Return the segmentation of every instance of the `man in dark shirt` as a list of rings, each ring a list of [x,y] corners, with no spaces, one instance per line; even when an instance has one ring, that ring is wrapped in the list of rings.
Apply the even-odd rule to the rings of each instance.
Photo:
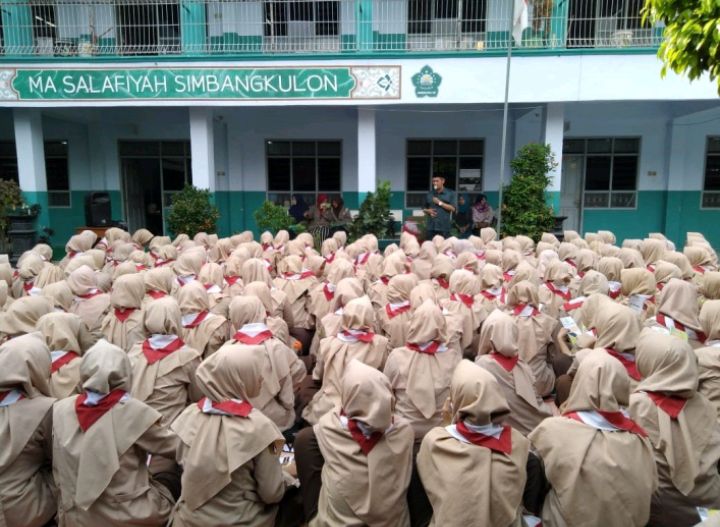
[[[451,226],[451,216],[455,211],[455,193],[444,186],[445,180],[443,177],[437,176],[432,178],[432,182],[433,190],[427,194],[425,213],[427,217],[426,226],[426,239],[432,239],[433,236],[438,235],[449,238]]]

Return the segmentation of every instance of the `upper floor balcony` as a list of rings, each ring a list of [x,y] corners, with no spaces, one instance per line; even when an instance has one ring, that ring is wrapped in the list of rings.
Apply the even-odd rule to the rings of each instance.
[[[662,39],[662,28],[643,21],[641,10],[644,0],[527,0],[528,22],[521,35],[511,29],[514,0],[67,0],[0,0],[0,53],[5,60],[31,58],[46,60],[50,58],[106,59],[110,57],[198,57],[243,56],[249,58],[318,54],[329,56],[408,54],[501,54],[510,44],[520,53],[587,49],[622,50],[655,49]]]

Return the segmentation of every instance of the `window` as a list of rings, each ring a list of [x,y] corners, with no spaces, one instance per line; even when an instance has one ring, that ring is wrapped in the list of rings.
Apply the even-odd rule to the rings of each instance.
[[[447,187],[462,193],[471,194],[470,198],[482,192],[482,182],[484,139],[425,139],[419,140],[413,139],[407,141],[407,151],[406,168],[407,172],[406,199],[406,208],[422,208],[425,204],[425,198],[431,187],[431,180],[433,176],[441,176],[445,178]]]
[[[644,23],[642,14],[643,0],[570,0],[569,4],[568,25],[568,47],[623,47],[631,44],[640,45],[651,45],[655,42],[651,26],[646,20]]]
[[[339,0],[325,1],[313,1],[295,0],[291,2],[283,1],[266,1],[264,5],[265,20],[264,27],[264,36],[269,37],[283,37],[287,36],[294,37],[335,36],[339,34]]]
[[[16,152],[15,143],[11,141],[6,141],[4,142],[0,142],[0,179],[5,180],[11,180],[17,183],[19,182],[17,157]]]
[[[720,136],[712,136],[707,138],[705,166],[704,182],[703,186],[702,203],[702,208],[720,208]]]
[[[71,203],[68,162],[68,145],[67,141],[44,142],[45,155],[46,175],[48,195],[48,205],[51,207],[70,207]]]
[[[267,140],[266,145],[268,187],[268,199],[279,204],[288,204],[292,195],[302,195],[305,202],[309,204],[315,202],[318,194],[323,193],[330,195],[339,194],[341,189],[341,141],[297,141]]]
[[[564,141],[563,154],[584,155],[585,178],[584,189],[584,208],[635,208],[637,196],[637,177],[639,162],[640,138],[606,138],[568,139]]]
[[[37,54],[44,55],[54,55],[54,44],[56,37],[56,17],[55,6],[50,3],[43,3],[45,4],[32,5],[31,10],[33,37]]]
[[[426,0],[409,0],[408,7],[408,34],[432,34],[451,37],[458,32],[458,21],[460,24],[460,31],[464,33],[479,33],[485,31],[486,13],[486,0]]]
[[[117,31],[120,47],[120,53],[124,55],[150,55],[176,53],[180,53],[180,25],[178,4],[176,0],[162,0],[158,2],[124,2],[119,4],[116,9]]]

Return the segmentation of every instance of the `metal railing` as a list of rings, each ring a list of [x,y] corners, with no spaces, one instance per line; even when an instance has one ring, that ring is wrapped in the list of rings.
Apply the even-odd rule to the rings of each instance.
[[[480,51],[507,47],[551,49],[582,48],[644,48],[658,46],[662,38],[662,28],[643,22],[641,11],[643,0],[528,0],[528,24],[519,40],[513,37],[509,24],[514,2],[507,0],[336,0],[322,1],[286,0],[0,0],[0,52],[10,56],[61,56],[202,54],[245,53],[257,54]]]

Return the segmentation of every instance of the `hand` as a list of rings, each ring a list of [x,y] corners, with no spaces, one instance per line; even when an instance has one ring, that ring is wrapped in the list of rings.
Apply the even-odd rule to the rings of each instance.
[[[437,217],[437,211],[436,211],[433,209],[426,209],[425,211],[429,216],[433,218]]]
[[[433,197],[432,199],[433,203],[439,206],[442,203],[440,199],[436,197]]]
[[[297,478],[297,469],[295,461],[291,461],[291,462],[284,465],[282,465],[282,469],[287,473],[294,478]]]

